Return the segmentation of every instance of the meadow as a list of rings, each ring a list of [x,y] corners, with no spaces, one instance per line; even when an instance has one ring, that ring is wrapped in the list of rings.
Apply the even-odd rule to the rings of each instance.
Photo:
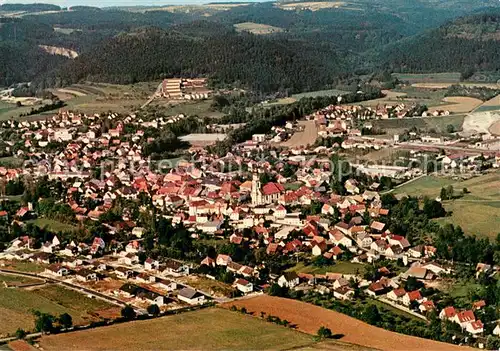
[[[146,321],[137,321],[83,331],[55,335],[43,336],[39,342],[40,346],[45,350],[74,350],[78,349],[93,350],[109,350],[113,349],[126,350],[193,350],[197,349],[212,350],[230,349],[235,350],[281,350],[304,347],[314,343],[312,336],[248,316],[218,308],[210,308]]]
[[[295,271],[296,273],[317,274],[319,275],[329,273],[352,274],[363,272],[364,265],[362,264],[353,263],[346,261],[336,261],[335,264],[325,266],[317,267],[312,264],[306,265],[302,262],[299,263],[293,267],[290,268],[286,271]]]
[[[103,301],[88,298],[84,295],[72,290],[67,289],[57,285],[46,285],[40,288],[33,289],[15,288],[6,288],[2,285],[0,288],[0,335],[12,334],[19,328],[29,331],[34,329],[34,318],[32,311],[37,310],[55,315],[64,313],[68,313],[72,316],[74,324],[85,324],[95,319],[99,310],[105,310],[113,306]],[[12,277],[8,278],[12,281]]]
[[[464,188],[467,188],[468,193],[454,200],[444,201],[443,205],[450,215],[437,220],[439,223],[450,223],[456,225],[460,225],[466,234],[488,237],[492,239],[496,237],[500,223],[500,172],[496,171],[491,173],[463,181],[459,181],[446,178],[431,176],[424,177],[396,189],[393,194],[405,194],[413,196],[427,196],[431,198],[439,197],[441,187],[453,186],[456,195],[460,195]]]

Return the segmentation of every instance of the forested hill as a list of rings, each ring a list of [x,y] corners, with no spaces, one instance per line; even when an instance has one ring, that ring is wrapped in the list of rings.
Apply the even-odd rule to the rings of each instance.
[[[489,71],[500,70],[500,13],[497,9],[486,14],[481,14],[460,18],[436,29],[414,37],[404,39],[388,46],[376,54],[377,60],[382,66],[398,72],[421,72],[472,71],[476,70]]]
[[[235,84],[242,87],[263,92],[286,91],[294,92],[320,88],[332,83],[335,76],[341,69],[342,63],[330,44],[309,43],[304,41],[270,38],[243,33],[237,33],[231,28],[209,22],[198,22],[193,24],[173,28],[167,31],[159,29],[145,29],[106,40],[92,50],[36,81],[37,86],[65,85],[82,80],[90,80],[115,83],[131,83],[139,81],[156,80],[163,77],[182,76],[186,77],[207,76],[220,86],[227,84]],[[187,35],[191,27],[191,34],[204,33],[195,35]]]

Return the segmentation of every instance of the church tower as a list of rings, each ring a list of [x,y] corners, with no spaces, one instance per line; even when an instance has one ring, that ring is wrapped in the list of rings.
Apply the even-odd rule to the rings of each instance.
[[[253,172],[252,182],[251,197],[253,206],[254,205],[260,205],[262,201],[261,186],[261,184],[258,172]]]

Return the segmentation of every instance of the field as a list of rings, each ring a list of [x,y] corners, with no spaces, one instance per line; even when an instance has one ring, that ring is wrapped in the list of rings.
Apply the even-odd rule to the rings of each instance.
[[[264,295],[254,298],[236,301],[227,304],[245,308],[250,312],[254,312],[257,316],[262,311],[274,316],[278,316],[282,319],[286,319],[296,326],[298,330],[314,335],[321,326],[325,326],[331,329],[333,333],[343,335],[341,341],[382,350],[432,350],[436,351],[455,350],[473,350],[452,345],[400,334],[384,330],[367,324],[363,322],[340,313],[295,300],[286,299]]]
[[[0,273],[0,287],[4,282],[6,283],[10,286],[17,286],[22,285],[39,283],[43,282],[42,280],[28,277],[22,277],[8,274],[4,274]]]
[[[452,81],[454,82],[447,82],[425,83],[414,83],[413,82],[412,87],[428,89],[445,89],[449,87],[454,84],[458,84],[471,87],[482,87],[491,88],[493,89],[498,88],[498,84],[494,83],[472,82],[458,82]]]
[[[349,93],[346,91],[334,89],[330,89],[332,90],[322,90],[316,91],[297,94],[292,95],[292,96],[295,100],[299,100],[302,98],[307,98],[312,97],[312,98],[316,97],[329,96],[336,96],[345,94]]]
[[[314,343],[312,337],[286,328],[237,313],[217,308],[211,308],[145,321],[137,321],[89,330],[57,335],[43,336],[39,343],[44,350],[109,350],[113,349],[126,350],[194,350],[198,349],[209,350],[241,350],[245,349],[264,350],[289,349],[309,346]]]
[[[461,74],[457,72],[451,72],[449,73],[440,73],[418,74],[394,73],[393,75],[397,77],[400,80],[404,81],[408,81],[411,83],[460,83]]]
[[[56,315],[63,313],[69,313],[73,318],[74,324],[83,324],[96,319],[96,313],[100,310],[105,310],[112,306],[100,300],[91,299],[77,292],[55,285],[47,285],[43,287],[31,290],[18,288],[8,288],[0,287],[0,335],[11,334],[15,332],[18,328],[22,328],[26,330],[32,330],[34,320],[31,310],[38,310]]]
[[[456,181],[444,178],[439,178],[432,176],[424,177],[407,185],[402,186],[394,191],[395,195],[404,193],[408,195],[419,196],[428,196],[432,198],[439,196],[440,189],[449,185],[453,186],[456,193],[460,193],[463,188],[467,188],[469,193],[460,198],[449,201],[444,201],[444,206],[446,210],[452,212],[451,216],[437,220],[442,223],[451,223],[456,225],[460,225],[466,234],[489,237],[494,238],[498,232],[498,226],[500,226],[500,172],[496,172],[463,181]]]
[[[284,10],[305,10],[316,11],[324,9],[339,8],[344,8],[348,4],[345,2],[336,1],[334,2],[330,1],[320,2],[314,2],[301,2],[293,3],[277,4],[278,7]]]
[[[318,135],[317,129],[314,121],[301,121],[298,123],[304,126],[304,130],[299,132],[295,132],[290,139],[284,142],[280,143],[281,146],[288,147],[299,147],[308,145],[312,145],[317,139]]]
[[[447,110],[453,113],[461,113],[470,112],[484,103],[480,100],[475,98],[467,97],[445,97],[442,101],[449,103],[449,104],[431,108],[429,110],[432,112],[436,110]]]
[[[462,130],[462,126],[466,117],[464,114],[458,114],[449,116],[427,117],[423,118],[385,119],[375,120],[372,122],[374,126],[385,130],[387,134],[399,134],[410,128],[415,127],[424,130],[429,130],[433,129],[438,132],[446,132],[447,125],[452,125],[456,131]]]
[[[364,265],[345,261],[337,261],[334,265],[330,265],[321,267],[317,267],[311,264],[309,265],[305,265],[302,262],[293,267],[288,269],[287,271],[294,271],[298,273],[317,274],[333,273],[350,274],[354,274],[358,271],[359,272],[363,272]]]
[[[179,278],[179,281],[199,290],[205,291],[217,297],[230,297],[235,289],[231,285],[215,280],[199,276],[190,275],[190,276]]]
[[[239,23],[234,25],[237,31],[241,32],[242,31],[250,32],[250,33],[258,35],[263,35],[283,32],[283,29],[281,28],[268,25],[250,22],[245,22],[243,23]]]
[[[14,270],[22,272],[26,272],[39,273],[44,271],[44,266],[40,264],[27,261],[19,261],[13,260],[15,261],[0,261],[0,266],[3,268]]]
[[[56,232],[71,232],[76,230],[77,228],[73,225],[54,220],[45,218],[38,218],[38,219],[27,221],[30,223],[32,223],[37,226],[41,228],[47,228],[51,231]]]

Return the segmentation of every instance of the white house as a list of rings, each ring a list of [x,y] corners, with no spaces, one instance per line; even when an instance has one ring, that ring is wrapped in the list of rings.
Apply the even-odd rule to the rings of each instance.
[[[294,272],[285,272],[284,274],[279,277],[278,282],[277,282],[280,287],[285,287],[292,288],[298,285],[300,282],[298,275]]]
[[[178,299],[191,305],[196,305],[203,304],[205,301],[205,296],[195,290],[186,287],[179,291],[178,296],[177,294]]]
[[[253,291],[253,284],[244,279],[240,279],[236,279],[236,280],[234,284],[238,290],[245,294],[250,293]]]

